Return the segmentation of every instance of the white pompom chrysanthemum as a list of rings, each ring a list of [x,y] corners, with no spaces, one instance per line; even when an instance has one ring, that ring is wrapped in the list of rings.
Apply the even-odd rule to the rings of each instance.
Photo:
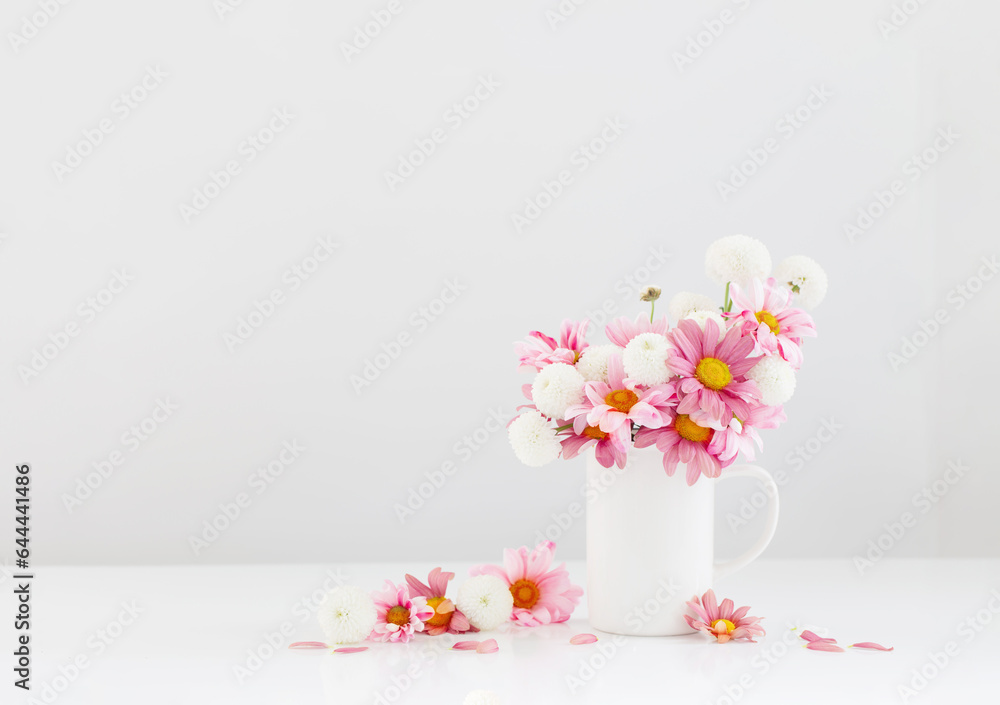
[[[494,691],[476,690],[468,693],[463,701],[463,705],[500,705],[501,701],[498,695]]]
[[[622,359],[624,370],[628,378],[644,385],[651,386],[665,383],[671,375],[671,371],[666,367],[666,360],[671,347],[666,337],[653,331],[637,335],[626,346],[622,355]]]
[[[679,321],[695,311],[719,311],[719,306],[710,297],[703,295],[685,291],[675,294],[671,299],[668,305],[668,313],[671,319],[675,321]]]
[[[771,257],[765,245],[760,241],[747,236],[738,234],[721,238],[710,245],[706,253],[706,273],[711,280],[721,286],[731,282],[743,284],[753,278],[766,279],[771,270]]]
[[[550,418],[561,419],[565,417],[566,410],[571,406],[579,404],[583,401],[585,380],[575,367],[565,363],[557,363],[546,366],[537,375],[532,386],[532,398],[539,411]]]
[[[467,618],[472,625],[481,630],[488,631],[495,629],[511,618],[513,607],[513,598],[507,583],[493,575],[479,575],[468,579],[458,589],[455,602],[456,606]]]
[[[377,616],[375,604],[369,593],[356,586],[340,586],[328,592],[319,607],[316,614],[329,644],[344,644],[364,641],[372,632]]]
[[[812,309],[819,305],[825,297],[828,286],[828,280],[827,275],[823,269],[816,261],[809,257],[801,255],[787,257],[775,269],[772,275],[778,283],[789,287],[795,294],[795,301],[805,309]]]
[[[692,312],[684,318],[694,320],[703,331],[705,327],[706,320],[713,320],[717,324],[719,331],[719,339],[720,341],[727,331],[727,327],[726,320],[718,313],[714,311],[706,311],[702,310]]]
[[[764,356],[747,374],[748,379],[754,382],[761,392],[761,402],[768,406],[783,404],[793,396],[796,384],[796,377],[793,367],[778,355]]]
[[[610,344],[590,346],[585,349],[577,363],[576,368],[586,381],[594,381],[607,382],[607,375],[608,358],[613,354],[622,352],[618,346]]]
[[[556,430],[550,426],[548,420],[542,414],[535,410],[529,410],[517,417],[508,428],[508,437],[518,459],[523,463],[532,467],[540,467],[558,458],[562,448],[556,434]]]

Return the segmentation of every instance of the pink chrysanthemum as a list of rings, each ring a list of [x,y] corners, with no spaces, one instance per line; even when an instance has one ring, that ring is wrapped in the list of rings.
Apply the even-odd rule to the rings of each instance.
[[[741,421],[734,417],[727,428],[719,434],[724,437],[724,447],[719,456],[721,461],[734,460],[741,452],[747,460],[753,461],[755,457],[755,443],[757,448],[763,450],[763,442],[756,429],[775,429],[787,419],[782,406],[761,406],[753,407],[749,416]]]
[[[790,290],[777,284],[774,278],[770,278],[765,282],[754,278],[749,289],[745,290],[735,283],[730,284],[730,293],[733,304],[732,310],[727,316],[737,320],[743,331],[755,341],[754,355],[769,355],[778,354],[795,368],[801,367],[803,358],[801,350],[802,336],[816,336],[815,325],[810,315],[801,309],[791,307],[793,295]]]
[[[582,588],[571,584],[564,564],[550,570],[556,544],[552,542],[546,541],[530,551],[526,546],[518,549],[504,549],[504,566],[486,564],[474,567],[470,572],[472,576],[485,574],[497,576],[507,583],[513,599],[513,608],[511,619],[523,626],[535,626],[563,622],[569,619],[583,593]]]
[[[614,464],[623,469],[627,460],[628,442],[623,440],[622,434],[609,434],[601,431],[599,427],[587,425],[586,415],[582,414],[573,419],[573,428],[564,432],[566,435],[561,441],[564,459],[571,459],[587,448],[594,446],[596,459],[604,467],[610,467]]]
[[[377,612],[376,624],[369,638],[374,641],[406,643],[412,638],[413,634],[424,630],[426,621],[435,616],[435,611],[427,605],[426,598],[421,596],[411,597],[406,585],[397,586],[387,579],[384,589],[372,593]]]
[[[655,445],[663,454],[663,465],[668,476],[673,476],[679,463],[686,463],[686,483],[691,486],[703,475],[710,478],[720,477],[721,470],[734,462],[735,455],[724,460],[720,457],[726,447],[726,434],[707,426],[700,425],[688,414],[673,414],[672,423],[658,429],[640,429],[635,436],[635,445],[638,449]]]
[[[639,314],[634,321],[624,317],[616,319],[607,325],[605,331],[609,341],[622,348],[626,347],[631,340],[641,334],[651,332],[666,335],[669,327],[666,315],[652,323],[645,314]]]
[[[425,630],[429,635],[436,636],[444,633],[459,634],[478,630],[470,624],[468,620],[462,612],[456,608],[453,602],[445,596],[448,582],[454,578],[455,574],[451,572],[442,572],[441,567],[436,567],[429,573],[427,585],[408,573],[405,577],[411,595],[419,596],[425,598],[427,606],[434,611],[433,616],[425,621]]]
[[[734,602],[728,598],[717,604],[713,589],[708,589],[700,600],[697,596],[685,603],[695,616],[684,615],[685,620],[691,628],[705,632],[716,638],[718,643],[724,643],[733,640],[743,640],[756,643],[753,636],[763,636],[766,632],[759,624],[761,618],[746,615],[750,607],[742,607],[734,610]]]
[[[677,407],[677,413],[690,415],[698,424],[722,430],[728,425],[734,414],[739,418],[746,418],[758,402],[759,391],[754,383],[746,379],[746,373],[757,363],[757,358],[750,357],[755,342],[750,336],[744,336],[738,327],[730,328],[720,340],[720,328],[714,320],[706,319],[704,330],[692,319],[684,319],[667,335],[673,346],[667,361],[667,366],[681,377],[679,388],[682,398]]]
[[[582,353],[588,346],[584,339],[589,321],[585,319],[578,322],[567,319],[562,322],[559,341],[538,331],[532,331],[524,341],[515,343],[515,352],[518,356],[520,369],[528,368],[539,371],[548,365],[558,363],[575,364]]]
[[[670,412],[676,401],[674,383],[669,383],[646,388],[626,378],[624,372],[621,356],[613,354],[608,359],[608,382],[595,381],[587,382],[584,389],[586,397],[583,403],[569,408],[566,413],[567,419],[575,419],[585,415],[587,426],[596,427],[603,433],[616,436],[617,447],[626,449],[631,442],[631,428],[633,422],[647,428],[657,428],[670,423]]]

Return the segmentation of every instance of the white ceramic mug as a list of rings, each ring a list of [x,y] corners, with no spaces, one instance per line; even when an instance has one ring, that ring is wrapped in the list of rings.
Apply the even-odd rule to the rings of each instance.
[[[672,477],[667,477],[662,464],[663,454],[655,448],[631,448],[625,469],[602,467],[590,451],[587,461],[587,588],[589,620],[593,627],[606,632],[629,635],[660,636],[687,634],[693,632],[684,620],[685,602],[711,588],[714,580],[743,568],[762,553],[774,535],[778,517],[778,496],[776,484],[768,472],[754,465],[731,465],[718,479],[702,477],[691,487],[685,482],[686,467],[681,463]],[[764,485],[770,499],[764,532],[752,547],[736,559],[719,564],[714,561],[715,484],[729,478],[753,477]]]

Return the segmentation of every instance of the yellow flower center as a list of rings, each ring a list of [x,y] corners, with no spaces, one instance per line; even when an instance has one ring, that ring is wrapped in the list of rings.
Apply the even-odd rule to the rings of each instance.
[[[514,607],[525,609],[529,609],[535,605],[540,598],[540,592],[536,584],[532,581],[526,579],[522,579],[513,583],[509,588],[513,598]]]
[[[398,625],[399,626],[404,626],[408,624],[410,620],[410,610],[398,605],[389,609],[386,616],[386,622]]]
[[[695,371],[695,375],[700,382],[706,387],[713,390],[718,390],[727,386],[732,381],[732,375],[727,364],[720,359],[709,357],[705,357],[698,364]]]
[[[604,440],[607,436],[607,434],[603,432],[597,427],[591,426],[587,426],[583,431],[582,435],[599,440]]]
[[[729,634],[736,629],[735,624],[729,620],[725,619],[717,619],[711,623],[711,629],[719,634],[724,627],[725,633]],[[721,629],[719,625],[722,625]]]
[[[624,413],[628,413],[630,410],[639,400],[638,396],[632,391],[628,389],[614,390],[608,394],[605,399],[606,404]]]
[[[761,311],[756,312],[755,316],[759,324],[760,322],[765,323],[770,329],[773,334],[776,335],[780,332],[780,326],[774,315],[767,311]]]
[[[446,597],[440,596],[442,597],[431,597],[426,600],[428,606],[435,610],[435,615],[425,622],[425,624],[434,627],[447,625],[449,623],[451,616],[451,612],[439,613],[436,611],[438,606],[445,601]]]
[[[712,438],[714,429],[703,427],[690,420],[689,416],[684,414],[678,414],[674,422],[674,425],[677,432],[681,437],[689,441],[698,442],[707,442]]]

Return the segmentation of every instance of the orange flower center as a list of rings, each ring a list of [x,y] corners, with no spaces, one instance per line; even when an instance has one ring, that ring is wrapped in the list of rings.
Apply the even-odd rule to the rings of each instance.
[[[583,431],[582,435],[599,440],[604,440],[607,436],[607,434],[603,432],[597,427],[591,426],[587,426]]]
[[[404,626],[408,624],[410,620],[410,610],[398,605],[389,609],[386,616],[386,622],[398,625],[399,626]]]
[[[624,413],[628,413],[631,409],[639,400],[638,396],[632,391],[628,389],[616,390],[609,393],[605,398],[605,403],[610,406]]]
[[[700,382],[706,387],[713,390],[718,390],[727,386],[732,381],[732,375],[727,364],[720,359],[709,357],[705,357],[698,364],[695,371],[695,375]]]
[[[442,596],[440,597],[431,597],[426,600],[428,606],[435,610],[435,615],[425,622],[426,625],[434,627],[445,626],[449,623],[452,612],[440,613],[437,612],[437,608],[446,598]]]
[[[711,623],[712,630],[718,634],[723,632],[728,634],[735,630],[736,628],[735,624],[731,621],[727,619],[717,619]]]
[[[525,579],[520,579],[512,584],[509,588],[513,598],[514,607],[525,609],[529,609],[535,605],[540,598],[540,592],[536,584],[532,581]]]
[[[757,311],[755,315],[758,323],[764,322],[768,326],[773,334],[777,335],[780,331],[780,326],[774,315],[767,311]]]
[[[710,428],[703,427],[690,420],[689,415],[680,414],[675,418],[674,425],[677,433],[683,438],[689,441],[696,442],[706,442],[710,440],[715,432]]]

